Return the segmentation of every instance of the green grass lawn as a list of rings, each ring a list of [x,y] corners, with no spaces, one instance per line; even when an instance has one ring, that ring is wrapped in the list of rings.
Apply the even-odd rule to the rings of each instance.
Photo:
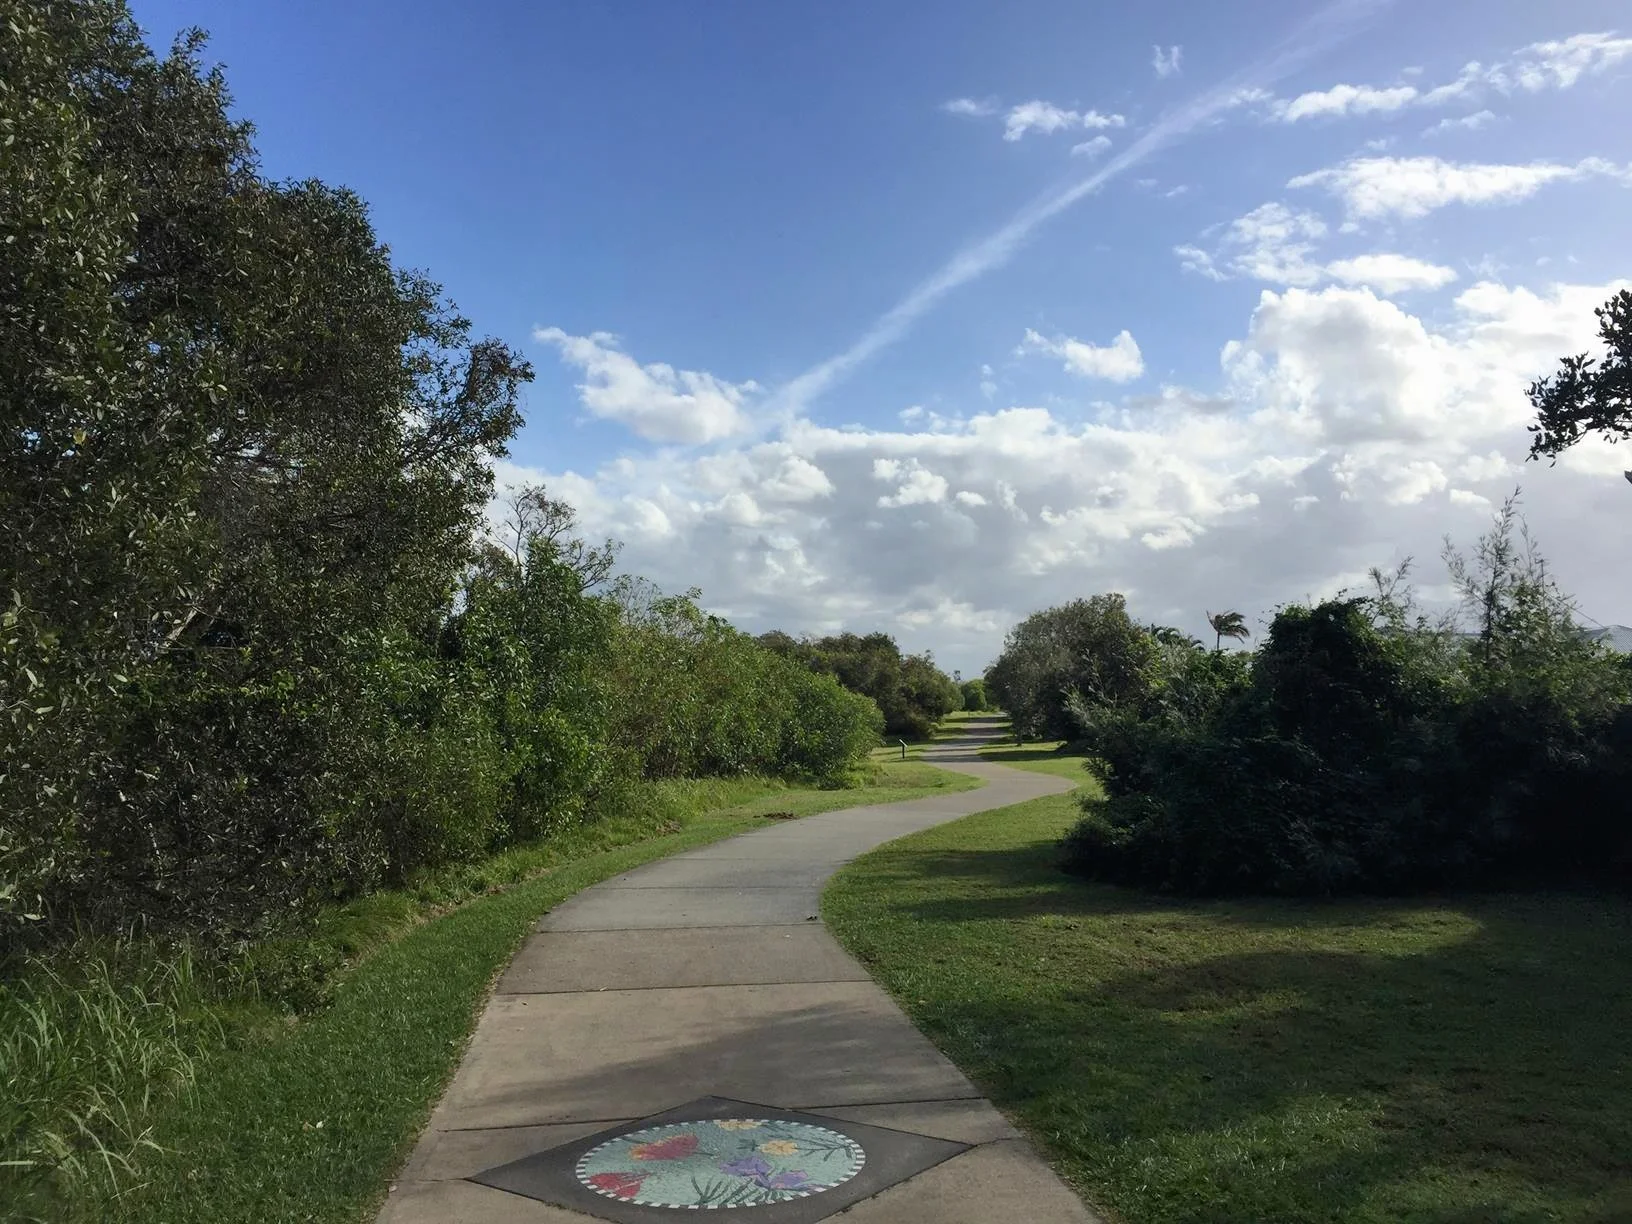
[[[45,1216],[50,1220],[89,1219],[119,1224],[268,1224],[370,1220],[459,1057],[491,984],[539,915],[588,885],[643,863],[766,824],[765,813],[791,811],[801,816],[844,807],[893,802],[981,785],[977,780],[909,761],[881,766],[870,785],[846,790],[800,790],[759,779],[666,784],[655,811],[590,825],[531,848],[424,881],[414,890],[369,897],[324,915],[310,941],[351,954],[354,964],[337,978],[329,1004],[300,1020],[258,1008],[227,1014],[217,1046],[200,1054],[195,1089],[157,1112],[152,1137],[164,1151],[141,1160],[145,1186],[112,1204],[62,1205]],[[12,1218],[0,1201],[0,1220]]]
[[[1035,772],[1046,773],[1065,778],[1086,787],[1093,784],[1085,769],[1085,756],[1080,752],[1068,751],[1061,742],[1028,743],[1018,748],[1012,744],[998,744],[980,750],[981,759]]]
[[[929,1036],[1026,1129],[1087,1200],[1128,1224],[1279,1224],[1306,1221],[1433,1224],[1621,1224],[1632,1219],[1632,909],[1626,898],[1549,894],[1336,902],[1186,902],[1087,884],[1056,871],[1054,844],[1077,815],[1071,796],[1057,796],[974,816],[889,844],[842,871],[824,897],[824,914],[840,940],[869,966]],[[1013,763],[1057,773],[1081,764],[1029,745]]]

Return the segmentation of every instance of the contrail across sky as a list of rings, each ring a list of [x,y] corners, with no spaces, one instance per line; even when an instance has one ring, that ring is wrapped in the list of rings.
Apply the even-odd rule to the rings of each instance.
[[[1298,26],[1269,55],[1181,107],[1162,116],[1123,151],[1086,179],[1036,198],[993,234],[960,252],[881,317],[854,344],[789,381],[774,394],[771,406],[790,416],[842,380],[873,355],[899,339],[913,323],[951,291],[1004,264],[1037,227],[1214,116],[1238,104],[1249,91],[1264,88],[1343,39],[1355,25],[1387,6],[1393,0],[1338,0]]]

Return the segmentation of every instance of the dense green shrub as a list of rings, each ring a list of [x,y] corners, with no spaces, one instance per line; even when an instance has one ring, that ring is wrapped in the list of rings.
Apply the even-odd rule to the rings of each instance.
[[[830,676],[815,674],[779,658],[776,663],[788,670],[782,684],[792,708],[782,718],[781,766],[777,772],[808,778],[826,786],[847,781],[884,733],[884,719],[876,704],[868,697],[848,691]]]
[[[612,682],[617,690],[616,719],[618,741],[640,755],[646,777],[717,776],[752,773],[791,773],[828,783],[840,781],[877,741],[883,720],[873,700],[847,691],[831,677],[814,673],[696,606],[696,591],[683,596],[661,596],[646,584],[633,583],[618,590],[623,612]]]
[[[1078,711],[1105,795],[1084,800],[1085,817],[1065,842],[1066,868],[1091,877],[1154,888],[1197,893],[1393,891],[1459,883],[1625,874],[1632,868],[1632,808],[1627,804],[1632,683],[1628,660],[1587,641],[1534,553],[1515,542],[1512,503],[1470,562],[1450,553],[1452,575],[1477,623],[1466,633],[1417,617],[1396,584],[1382,584],[1377,595],[1284,608],[1251,661],[1195,648],[1142,705],[1081,704]]]
[[[1334,891],[1397,876],[1409,857],[1403,827],[1417,814],[1403,777],[1415,769],[1421,710],[1408,692],[1397,642],[1376,630],[1364,600],[1339,600],[1309,608],[1286,608],[1276,617],[1252,670],[1205,691],[1214,703],[1189,720],[1123,710],[1089,740],[1108,797],[1072,836],[1068,862],[1088,874],[1181,891]]]
[[[863,636],[849,633],[821,638],[795,639],[785,633],[771,632],[758,639],[765,647],[814,671],[834,677],[844,688],[872,699],[882,713],[885,733],[893,737],[928,739],[940,719],[963,707],[962,693],[956,682],[939,669],[929,655],[904,655],[891,635],[879,632]]]
[[[962,708],[967,711],[976,712],[986,711],[991,708],[984,679],[977,678],[962,682],[960,687],[962,698]]]
[[[1152,669],[1160,666],[1161,645],[1153,634],[1130,618],[1123,595],[1112,594],[1077,600],[1033,614],[1009,633],[1000,656],[984,675],[989,699],[1009,714],[1017,733],[1030,737],[1075,740],[1083,734],[1076,708],[1085,705],[1119,705],[1144,699],[1150,691]]]

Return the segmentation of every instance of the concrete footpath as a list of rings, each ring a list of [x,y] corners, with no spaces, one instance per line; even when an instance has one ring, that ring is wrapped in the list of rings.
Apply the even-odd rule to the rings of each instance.
[[[879,844],[959,817],[1066,790],[1066,780],[983,762],[972,749],[994,737],[993,724],[977,724],[970,737],[925,753],[938,766],[986,779],[981,789],[889,805],[856,808],[780,823],[631,871],[578,894],[545,916],[501,979],[451,1085],[389,1196],[380,1224],[585,1224],[585,1214],[465,1180],[480,1171],[705,1097],[724,1097],[970,1144],[969,1149],[829,1218],[848,1222],[912,1224],[1092,1224],[1097,1218],[1059,1181],[997,1110],[925,1038],[825,929],[818,918],[821,887],[841,865]],[[726,1211],[769,1220],[776,1208]]]

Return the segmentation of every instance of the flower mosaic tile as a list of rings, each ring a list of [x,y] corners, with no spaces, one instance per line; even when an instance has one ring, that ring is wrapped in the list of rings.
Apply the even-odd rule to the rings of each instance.
[[[626,1224],[692,1212],[741,1216],[752,1224],[800,1224],[820,1220],[966,1150],[967,1145],[911,1133],[719,1098],[705,1098],[634,1123],[626,1123],[475,1175],[478,1183]]]
[[[793,1120],[761,1119],[717,1119],[644,1128],[607,1140],[585,1153],[576,1166],[578,1181],[602,1194],[644,1206],[701,1209],[765,1206],[828,1191],[858,1175],[867,1160],[861,1144],[837,1131]]]

